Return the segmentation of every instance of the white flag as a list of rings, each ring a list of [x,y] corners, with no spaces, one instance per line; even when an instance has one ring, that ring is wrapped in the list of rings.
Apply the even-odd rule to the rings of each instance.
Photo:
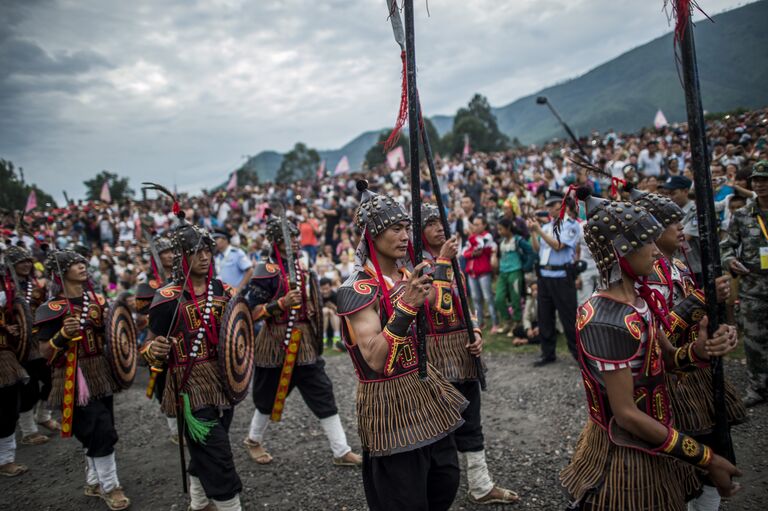
[[[349,161],[346,155],[341,158],[341,159],[338,163],[334,171],[334,175],[337,175],[349,173],[350,167]]]
[[[654,125],[656,129],[660,129],[664,128],[668,126],[668,122],[661,109],[659,109],[656,114],[654,120]]]

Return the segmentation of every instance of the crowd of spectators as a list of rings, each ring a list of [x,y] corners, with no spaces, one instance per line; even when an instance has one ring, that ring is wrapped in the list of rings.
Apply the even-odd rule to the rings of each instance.
[[[595,132],[580,140],[590,160],[602,173],[593,173],[573,163],[579,148],[567,140],[552,140],[545,144],[514,148],[503,152],[436,159],[438,178],[451,229],[461,237],[461,258],[478,316],[493,333],[508,335],[515,344],[540,341],[540,314],[537,310],[537,259],[556,251],[541,233],[561,206],[551,192],[564,192],[571,186],[590,186],[596,195],[610,195],[614,177],[631,182],[641,190],[667,193],[685,212],[684,226],[688,247],[684,254],[695,273],[701,273],[691,160],[685,125],[671,125],[661,129],[644,129],[636,133]],[[410,209],[411,195],[406,170],[383,167],[306,182],[252,185],[179,197],[188,220],[218,233],[220,251],[238,250],[234,268],[218,267],[218,271],[232,273],[230,284],[240,289],[250,276],[249,266],[268,257],[270,249],[264,234],[264,211],[272,203],[281,203],[299,227],[302,248],[315,266],[331,310],[335,288],[351,274],[358,237],[351,220],[359,198],[354,184],[361,176],[369,180],[371,189],[386,193]],[[41,262],[47,250],[78,245],[89,255],[94,278],[105,294],[111,297],[133,289],[150,275],[146,236],[167,233],[177,222],[167,198],[150,196],[145,200],[127,200],[118,204],[77,201],[60,208],[35,209],[24,216],[24,232],[17,231],[17,219],[11,212],[2,215],[2,242],[6,245],[23,242]],[[768,158],[768,110],[759,110],[710,120],[707,125],[711,154],[712,181],[721,227],[726,228],[732,213],[752,197],[748,176],[755,161]],[[597,272],[579,235],[571,243],[570,259],[585,261],[574,283],[583,302],[597,284]],[[434,200],[425,167],[421,193],[424,201]],[[583,212],[573,208],[569,216],[578,224],[583,217]],[[335,321],[329,330],[339,330]]]

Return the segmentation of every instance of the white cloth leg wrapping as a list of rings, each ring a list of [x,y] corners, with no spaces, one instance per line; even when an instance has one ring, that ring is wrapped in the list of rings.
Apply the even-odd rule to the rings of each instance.
[[[199,478],[189,475],[189,489],[191,509],[194,510],[201,510],[207,507],[209,503],[209,500],[206,495],[203,487]]]
[[[20,413],[18,423],[23,437],[38,433],[38,429],[36,424],[33,410],[28,410],[30,411]]]
[[[693,500],[688,503],[688,511],[719,511],[721,498],[716,488],[704,484],[702,493],[699,497]]]
[[[483,450],[476,452],[470,452],[462,453],[466,456],[467,470],[467,475],[469,492],[475,499],[479,499],[487,495],[491,492],[494,486],[489,473],[485,457],[485,452]]]
[[[262,413],[255,409],[251,423],[248,437],[251,441],[261,443],[265,432],[270,422],[270,416]]]
[[[99,484],[99,480],[98,475],[96,470],[94,458],[86,456],[85,458],[86,464],[85,471],[86,469],[86,483],[89,485],[94,485]]]
[[[104,493],[109,493],[116,487],[120,485],[118,478],[114,453],[107,456],[93,458],[99,482]]]
[[[341,423],[339,415],[337,414],[320,420],[320,423],[325,433],[330,445],[334,458],[340,458],[350,452],[351,450],[347,442],[346,436]]]
[[[41,423],[45,422],[51,419],[52,417],[51,411],[48,407],[46,401],[38,401],[35,407],[36,411],[36,422]]]
[[[178,429],[176,419],[170,417],[166,417],[167,425],[172,436],[178,433]]]
[[[15,433],[7,437],[0,438],[0,465],[4,465],[15,461],[15,456],[16,444]]]
[[[242,509],[240,501],[239,494],[231,499],[224,501],[214,500],[216,499],[211,499],[215,506],[218,511],[241,511]]]

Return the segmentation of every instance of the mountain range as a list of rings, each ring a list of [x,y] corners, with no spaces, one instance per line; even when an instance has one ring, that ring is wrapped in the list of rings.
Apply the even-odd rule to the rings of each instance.
[[[546,108],[535,103],[536,96],[545,95],[578,135],[586,135],[592,130],[634,131],[651,124],[657,110],[661,109],[670,122],[683,121],[686,117],[683,91],[673,50],[672,34],[668,33],[621,55],[577,77],[521,98],[505,106],[493,108],[501,131],[527,144],[565,136],[560,126]],[[758,108],[768,104],[768,41],[768,0],[762,0],[712,17],[712,22],[706,20],[696,23],[695,36],[703,105],[710,112],[728,111],[739,107]],[[339,149],[318,151],[329,169],[333,170],[342,156],[346,155],[353,169],[360,167],[368,150],[376,141],[381,130],[370,130],[359,135]],[[246,166],[257,170],[262,181],[273,180],[283,156],[275,151],[264,151],[246,161]],[[452,129],[453,116],[439,115],[430,118],[441,136]]]

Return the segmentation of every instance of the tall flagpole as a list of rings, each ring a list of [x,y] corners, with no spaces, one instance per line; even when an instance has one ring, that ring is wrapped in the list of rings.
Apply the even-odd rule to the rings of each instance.
[[[688,122],[688,135],[690,143],[702,264],[703,286],[705,294],[707,316],[709,320],[708,332],[711,336],[720,325],[723,311],[722,306],[718,304],[715,281],[722,273],[719,245],[718,222],[715,209],[710,166],[710,155],[706,137],[706,130],[702,105],[692,21],[689,8],[683,11],[678,10],[677,15],[688,19],[677,19],[678,27],[676,37],[679,37],[680,49],[680,56]],[[715,424],[713,432],[715,439],[713,447],[717,453],[735,463],[735,456],[728,422],[725,395],[723,362],[721,357],[711,357],[711,363]]]
[[[406,51],[406,63],[410,157],[410,168],[412,219],[413,245],[414,251],[414,265],[422,263],[423,253],[421,214],[419,142],[419,109],[416,80],[413,4],[413,0],[404,0],[404,16]],[[426,329],[424,306],[418,309],[416,321],[416,329],[419,377],[423,379],[427,378],[427,362]]]

